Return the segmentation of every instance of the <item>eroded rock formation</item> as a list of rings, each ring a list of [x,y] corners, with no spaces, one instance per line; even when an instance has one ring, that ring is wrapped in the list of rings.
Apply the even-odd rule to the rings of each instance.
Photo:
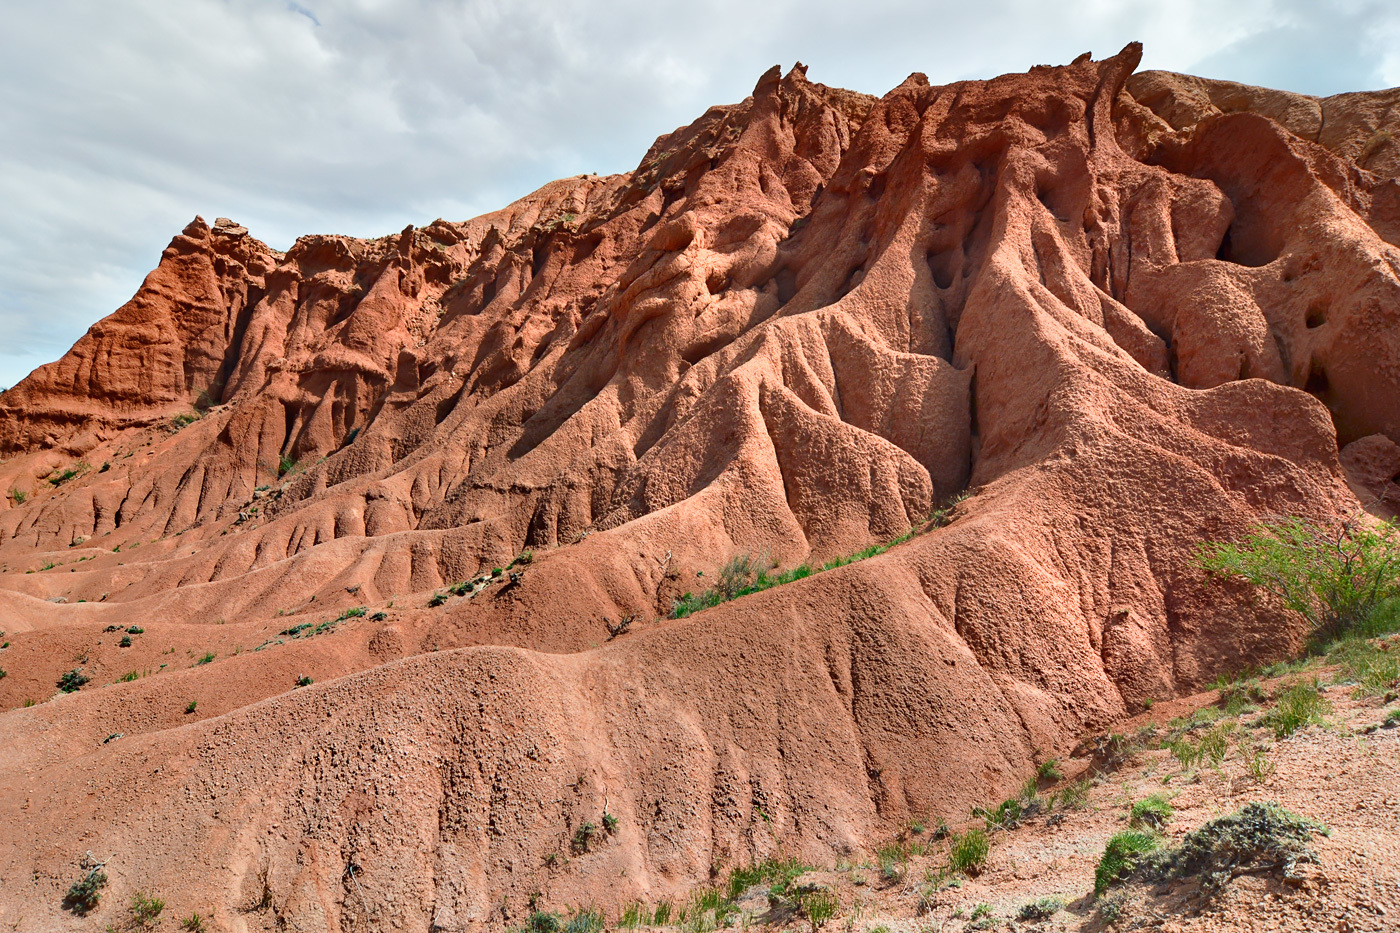
[[[1275,513],[1332,521],[1366,505],[1384,515],[1400,501],[1400,153],[1390,135],[1395,92],[1317,99],[1135,69],[1133,45],[1113,58],[934,88],[918,73],[880,99],[810,83],[803,67],[763,75],[752,96],[659,139],[633,173],[559,180],[497,213],[370,241],[317,235],[277,254],[229,220],[187,226],[130,302],[0,399],[0,606],[11,643],[0,661],[0,902],[52,917],[86,850],[106,859],[115,889],[179,890],[177,909],[213,909],[227,929],[366,929],[371,912],[414,929],[466,930],[520,921],[532,893],[551,904],[656,899],[779,847],[820,859],[866,848],[912,816],[952,816],[1005,795],[1042,761],[1128,713],[1298,644],[1297,624],[1202,576],[1192,549]],[[849,553],[916,528],[922,533],[888,553],[685,618],[666,619],[675,597],[703,587],[730,556],[761,553],[783,567]],[[618,819],[602,843],[567,857],[579,826]],[[93,682],[48,703],[57,676],[80,666]],[[933,508],[966,491],[945,528],[927,522]],[[429,598],[481,574],[494,582]],[[125,648],[113,625],[145,629]]]

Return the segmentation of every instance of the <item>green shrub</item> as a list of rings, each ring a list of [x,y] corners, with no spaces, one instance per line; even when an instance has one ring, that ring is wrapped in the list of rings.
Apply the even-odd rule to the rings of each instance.
[[[1154,794],[1133,804],[1130,813],[1130,825],[1136,828],[1144,828],[1154,832],[1162,832],[1175,811],[1165,794]]]
[[[123,635],[119,642],[119,647],[124,648],[131,647],[133,643],[132,638],[128,635]]]
[[[185,709],[185,714],[191,714],[196,712],[197,706],[197,700],[191,700]]]
[[[62,675],[57,682],[57,686],[59,690],[65,693],[70,693],[78,691],[82,686],[90,682],[90,678],[83,674],[81,668],[76,668]]]
[[[778,899],[788,896],[791,884],[797,877],[810,870],[810,867],[794,858],[773,857],[757,863],[736,868],[731,871],[727,885],[727,895],[730,901],[742,896],[743,892],[756,885],[766,883],[770,885],[770,894]]]
[[[196,666],[209,664],[214,660],[216,656],[214,652],[210,651],[195,661]]]
[[[1047,896],[1023,905],[1018,912],[1017,918],[1022,921],[1027,921],[1031,922],[1048,920],[1056,913],[1064,909],[1065,903],[1063,899],[1053,896]]]
[[[363,606],[359,606],[346,609],[340,615],[336,621],[344,621],[350,619],[364,617],[367,613],[367,608]]]
[[[1083,778],[1059,789],[1051,798],[1052,805],[1057,805],[1065,809],[1078,810],[1086,808],[1088,804],[1088,798],[1092,783],[1088,778]]]
[[[108,879],[100,867],[92,870],[69,888],[62,906],[78,915],[85,915],[100,904],[102,889],[106,886]]]
[[[1319,693],[1317,680],[1299,681],[1286,688],[1278,695],[1275,707],[1263,720],[1274,729],[1275,738],[1284,738],[1292,735],[1299,729],[1310,724],[1321,724],[1325,722],[1324,716],[1332,710],[1330,702]]]
[[[1213,820],[1187,835],[1180,847],[1163,852],[1152,858],[1144,869],[1154,879],[1165,880],[1199,875],[1206,891],[1216,891],[1233,878],[1243,873],[1257,874],[1269,871],[1290,874],[1297,863],[1316,861],[1316,856],[1307,845],[1314,833],[1329,833],[1323,824],[1297,816],[1273,802],[1253,802],[1233,814]]]
[[[1127,830],[1115,834],[1108,842],[1096,870],[1094,892],[1096,897],[1102,895],[1111,884],[1124,878],[1137,867],[1143,856],[1156,850],[1161,845],[1158,836],[1153,833],[1136,830]]]
[[[1039,765],[1037,771],[1037,779],[1053,782],[1061,781],[1065,775],[1059,769],[1057,759],[1051,758]]]
[[[952,871],[975,875],[985,866],[990,850],[990,838],[984,830],[974,829],[961,833],[952,833],[949,838],[949,866]]]
[[[653,917],[653,925],[658,926],[666,926],[670,924],[673,911],[672,904],[668,901],[662,901],[655,906]]]
[[[10,491],[10,496],[17,505],[23,505],[28,498],[28,494],[25,492],[16,488],[12,488]]]
[[[119,683],[133,682],[139,678],[139,672],[132,670],[118,678],[116,682]]]
[[[1391,645],[1377,646],[1364,637],[1354,637],[1343,640],[1329,651],[1329,659],[1338,663],[1341,669],[1339,680],[1356,684],[1354,695],[1357,699],[1385,695],[1400,685],[1400,651],[1393,650]]]
[[[1387,714],[1383,721],[1384,728],[1393,728],[1400,725],[1400,709],[1392,709]]]
[[[312,685],[314,681],[309,675],[302,675],[296,680],[295,687],[304,687]]]
[[[181,921],[181,929],[188,933],[205,933],[206,929],[204,917],[197,913],[193,913],[189,916]]]
[[[1387,601],[1400,596],[1400,539],[1394,526],[1384,522],[1378,529],[1359,520],[1343,521],[1334,532],[1296,517],[1257,525],[1240,544],[1206,543],[1197,550],[1200,564],[1213,574],[1243,579],[1273,597],[1282,606],[1303,615],[1318,638],[1331,639],[1363,627],[1373,619]]]

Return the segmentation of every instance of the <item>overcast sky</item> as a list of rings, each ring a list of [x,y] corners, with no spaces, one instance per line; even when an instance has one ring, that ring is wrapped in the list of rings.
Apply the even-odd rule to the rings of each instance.
[[[195,215],[233,217],[276,248],[312,232],[377,236],[441,217],[460,220],[496,208],[558,176],[632,169],[655,137],[695,118],[711,105],[742,100],[768,66],[805,61],[813,80],[881,95],[916,70],[938,83],[1067,62],[1084,50],[1102,58],[1135,39],[1145,43],[1143,68],[1163,68],[1318,94],[1400,85],[1400,0],[1094,0],[1075,4],[1025,0],[687,0],[149,0],[14,0],[0,10],[0,387],[60,356],[91,324],[129,299],[168,241]]]

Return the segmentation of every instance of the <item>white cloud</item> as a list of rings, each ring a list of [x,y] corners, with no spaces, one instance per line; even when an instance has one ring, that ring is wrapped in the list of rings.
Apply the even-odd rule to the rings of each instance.
[[[1134,38],[1146,43],[1144,66],[1184,70],[1320,93],[1399,81],[1400,12],[1373,0],[1244,0],[1229,7],[1205,0],[1089,0],[1075,5],[1013,0],[866,0],[743,0],[667,4],[648,0],[234,0],[50,0],[8,6],[0,36],[0,354],[0,385],[10,385],[36,364],[59,356],[85,328],[131,296],[167,241],[195,214],[232,216],[278,247],[307,231],[378,235],[443,216],[460,219],[495,208],[557,176],[630,169],[654,137],[696,118],[708,105],[740,100],[770,65],[806,61],[814,80],[880,94],[918,70],[937,83],[1068,61],[1083,50],[1106,56]]]

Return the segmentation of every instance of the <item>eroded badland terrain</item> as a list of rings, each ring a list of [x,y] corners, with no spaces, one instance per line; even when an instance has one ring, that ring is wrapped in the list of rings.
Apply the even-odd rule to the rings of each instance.
[[[976,928],[1382,930],[1400,925],[1400,737],[1384,666],[1392,641],[1246,679],[1304,650],[1310,631],[1296,614],[1202,568],[1199,543],[1237,540],[1259,521],[1291,515],[1323,527],[1392,517],[1400,499],[1400,91],[1315,98],[1159,72],[1136,73],[1138,51],[935,88],[918,73],[879,99],[771,70],[748,97],[660,138],[632,173],[562,179],[493,214],[372,240],[309,235],[281,254],[233,222],[196,220],[172,240],[137,295],[0,401],[0,926],[12,930],[429,931],[767,924],[858,933]],[[1109,838],[1133,828],[1175,846],[1252,802],[1275,802],[1312,824],[1265,825],[1276,856],[1093,888]],[[789,581],[734,600],[754,570]],[[99,874],[106,880],[89,907],[73,891]]]

